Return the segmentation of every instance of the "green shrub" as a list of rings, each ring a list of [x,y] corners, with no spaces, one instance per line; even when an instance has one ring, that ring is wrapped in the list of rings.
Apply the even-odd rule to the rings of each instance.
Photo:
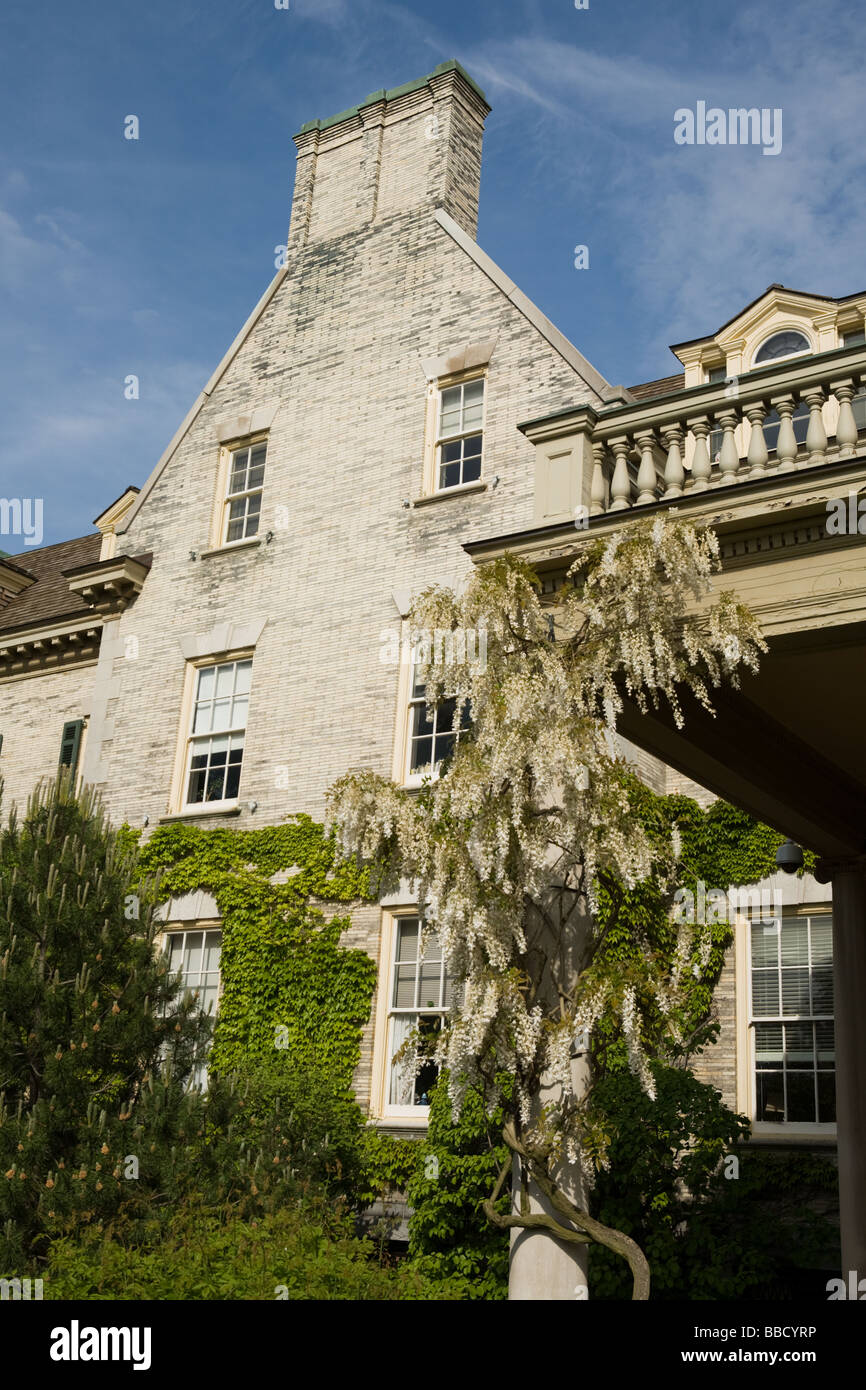
[[[259,1153],[274,1166],[287,1166],[295,1183],[351,1198],[363,1185],[367,1155],[364,1145],[365,1119],[353,1091],[315,1056],[298,1065],[278,1051],[273,1056],[253,1059],[232,1077],[239,1089],[238,1103],[233,1110],[233,1136],[241,1148]],[[226,1082],[222,1077],[213,1081],[215,1095]]]
[[[460,1297],[460,1287],[432,1281],[408,1267],[385,1268],[376,1263],[374,1243],[353,1234],[350,1223],[340,1208],[321,1201],[292,1206],[258,1220],[222,1219],[216,1211],[188,1207],[178,1211],[149,1245],[128,1245],[121,1230],[90,1230],[54,1241],[43,1275],[46,1300],[272,1300],[279,1298],[310,1300],[452,1300]]]
[[[443,1073],[432,1092],[428,1133],[407,1193],[413,1213],[410,1223],[409,1257],[413,1268],[435,1280],[461,1280],[465,1299],[503,1299],[507,1292],[509,1235],[489,1222],[480,1205],[490,1195],[508,1152],[501,1138],[503,1118],[501,1111],[488,1118],[477,1093],[468,1094],[458,1124],[453,1122],[447,1087],[447,1073]],[[507,1212],[510,1200],[510,1182],[499,1208]],[[505,1092],[509,1091],[509,1077],[499,1078]]]
[[[593,1099],[598,1111],[609,1115],[612,1134],[608,1170],[600,1174],[592,1198],[592,1212],[603,1222],[632,1236],[646,1253],[652,1272],[653,1299],[746,1299],[792,1297],[798,1286],[797,1271],[834,1262],[838,1233],[821,1208],[834,1206],[837,1173],[832,1162],[809,1155],[765,1152],[743,1145],[749,1131],[748,1122],[725,1107],[718,1091],[683,1070],[652,1063],[658,1097],[652,1102],[628,1071],[606,1075],[597,1084]],[[604,1247],[590,1246],[590,1284],[593,1298],[629,1299],[631,1280],[622,1260]]]

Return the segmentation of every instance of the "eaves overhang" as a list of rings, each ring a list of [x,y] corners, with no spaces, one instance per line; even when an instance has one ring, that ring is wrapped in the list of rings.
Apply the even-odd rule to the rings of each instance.
[[[62,572],[72,593],[79,597],[91,610],[103,616],[114,616],[123,612],[141,591],[151,566],[152,553],[135,557],[120,555],[92,564],[78,566]]]
[[[30,625],[0,632],[0,682],[28,676],[96,663],[98,657],[103,622],[89,614],[83,616],[79,614],[66,619],[56,619],[39,626]]]

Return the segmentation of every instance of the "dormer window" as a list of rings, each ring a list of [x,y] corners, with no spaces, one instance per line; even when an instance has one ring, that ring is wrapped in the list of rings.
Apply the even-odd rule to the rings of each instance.
[[[789,330],[772,334],[761,346],[754,357],[754,365],[778,360],[805,353],[811,352],[811,344],[804,334],[797,331]]]

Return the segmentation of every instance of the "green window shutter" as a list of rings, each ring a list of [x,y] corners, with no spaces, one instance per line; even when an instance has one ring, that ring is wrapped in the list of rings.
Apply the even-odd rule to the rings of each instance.
[[[59,768],[69,768],[73,778],[77,770],[77,766],[84,720],[78,720],[65,723],[63,727],[59,763]]]

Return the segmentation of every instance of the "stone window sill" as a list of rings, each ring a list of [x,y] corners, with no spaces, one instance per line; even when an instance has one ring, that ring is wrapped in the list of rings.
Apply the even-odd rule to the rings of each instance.
[[[837,1129],[835,1124],[818,1124],[811,1126],[793,1124],[776,1124],[769,1126],[759,1122],[753,1122],[749,1143],[755,1145],[794,1145],[835,1146],[837,1142]]]
[[[413,1131],[417,1132],[426,1130],[429,1125],[429,1107],[424,1107],[424,1116],[401,1117],[397,1116],[381,1116],[373,1119],[372,1124],[379,1132],[389,1134],[398,1134]]]
[[[209,558],[216,555],[223,555],[236,551],[260,546],[262,542],[261,537],[256,536],[249,538],[201,551],[199,557],[201,559]]]
[[[431,494],[417,498],[412,503],[413,509],[419,507],[442,501],[455,496],[462,496],[487,490],[488,484],[482,480],[477,480],[472,482],[441,490]]]
[[[167,814],[159,817],[159,824],[163,824],[183,821],[208,816],[236,817],[241,813],[241,803],[235,802],[230,804],[220,803],[191,807],[177,813]]]

